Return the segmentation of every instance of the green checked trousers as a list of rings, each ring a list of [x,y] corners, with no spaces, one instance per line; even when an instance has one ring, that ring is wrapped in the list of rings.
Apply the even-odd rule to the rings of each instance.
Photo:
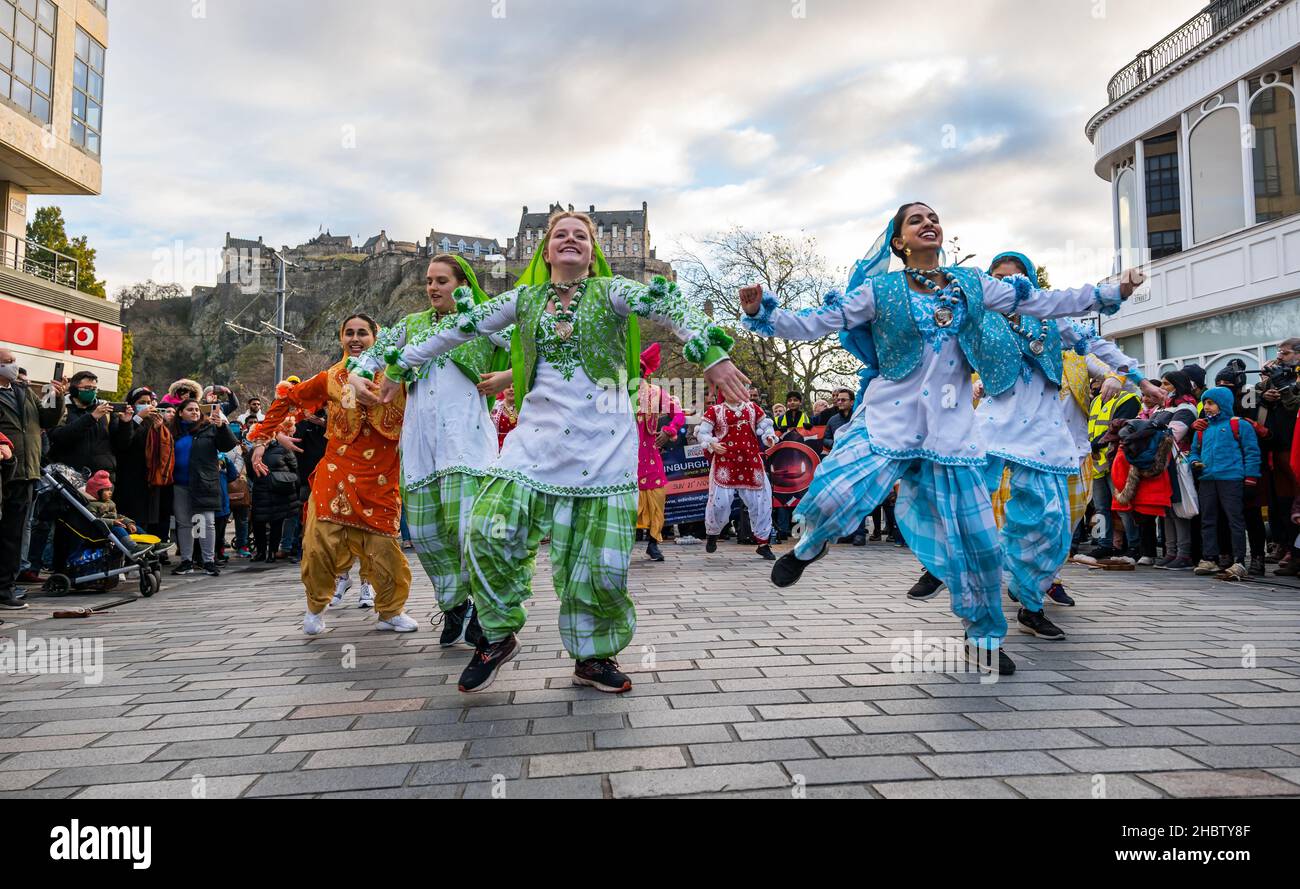
[[[453,472],[435,479],[415,490],[403,490],[403,507],[413,546],[424,569],[433,584],[439,609],[445,612],[456,608],[470,596],[468,570],[462,563],[462,553],[467,537],[472,506],[479,489],[480,478],[469,473]]]
[[[496,642],[521,629],[526,621],[525,601],[531,596],[536,557],[541,539],[550,534],[549,552],[555,591],[560,600],[559,633],[566,650],[576,659],[614,657],[629,644],[636,628],[635,608],[627,589],[627,575],[634,538],[637,500],[635,492],[608,496],[578,497],[542,493],[512,479],[483,478],[473,506],[468,539],[463,559],[479,621],[488,640]]]

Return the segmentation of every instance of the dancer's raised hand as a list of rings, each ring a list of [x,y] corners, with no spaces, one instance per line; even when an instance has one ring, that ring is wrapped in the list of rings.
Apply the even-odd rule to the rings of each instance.
[[[349,383],[353,388],[357,401],[363,405],[371,406],[380,403],[380,393],[376,383],[352,372],[349,376]]]
[[[476,386],[479,393],[484,396],[493,397],[509,388],[512,382],[513,375],[510,370],[485,373],[480,374],[481,381]]]
[[[391,403],[402,389],[403,384],[385,376],[379,390],[379,399],[381,403],[386,404]]]
[[[1130,268],[1124,270],[1120,276],[1120,293],[1122,298],[1126,299],[1145,282],[1146,277],[1140,268]]]
[[[725,359],[713,365],[704,372],[705,380],[719,390],[727,401],[734,404],[749,401],[749,389],[750,381],[736,366],[730,359]]]
[[[760,308],[763,294],[763,289],[761,285],[749,285],[739,289],[738,294],[739,299],[742,310],[747,314],[751,316],[757,314]]]

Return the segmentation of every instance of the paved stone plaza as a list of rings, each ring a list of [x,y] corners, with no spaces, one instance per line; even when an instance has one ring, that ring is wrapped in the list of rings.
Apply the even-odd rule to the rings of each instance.
[[[621,661],[637,683],[632,693],[615,697],[570,685],[571,663],[559,643],[545,547],[521,652],[484,695],[462,696],[454,686],[468,650],[441,650],[427,619],[433,606],[432,587],[419,569],[408,610],[423,622],[420,633],[399,636],[372,632],[373,615],[353,606],[328,613],[329,633],[310,640],[300,633],[303,599],[295,565],[233,567],[220,578],[164,576],[164,591],[82,620],[50,620],[55,607],[110,601],[120,595],[36,598],[28,611],[4,614],[3,636],[103,638],[106,673],[98,686],[71,675],[0,675],[0,795],[21,797],[528,796],[1017,797],[1300,796],[1300,586],[1282,579],[1236,585],[1151,569],[1129,574],[1069,568],[1065,577],[1080,606],[1048,612],[1071,636],[1053,644],[1012,631],[1009,648],[1021,667],[1016,676],[989,684],[972,675],[894,673],[895,641],[961,634],[944,595],[916,604],[903,595],[920,570],[908,552],[884,544],[837,548],[793,589],[778,592],[751,548],[725,543],[712,558],[699,546],[665,545],[666,563],[652,564],[635,552],[631,586],[640,616],[639,634]]]

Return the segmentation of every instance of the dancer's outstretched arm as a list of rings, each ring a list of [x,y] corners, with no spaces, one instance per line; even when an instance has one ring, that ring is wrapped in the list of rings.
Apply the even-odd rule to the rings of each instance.
[[[1141,362],[1127,355],[1112,341],[1101,336],[1091,329],[1085,329],[1076,323],[1061,319],[1056,320],[1064,347],[1073,349],[1081,355],[1092,356],[1113,368],[1127,368],[1125,375],[1128,382],[1145,394],[1155,394],[1163,398],[1163,390],[1149,381],[1141,371]]]
[[[874,293],[869,279],[843,297],[835,290],[827,294],[821,307],[793,312],[779,307],[776,297],[764,291],[760,284],[740,288],[739,298],[743,312],[742,322],[747,329],[764,336],[795,340],[815,341],[831,333],[856,327],[872,322],[875,317]]]
[[[1000,279],[981,274],[983,302],[986,308],[1003,313],[1017,313],[1038,318],[1061,318],[1096,312],[1107,315],[1116,314],[1122,304],[1145,279],[1138,269],[1129,269],[1122,273],[1118,284],[1088,285],[1078,288],[1058,290],[1040,290],[1022,274]]]
[[[748,398],[749,381],[730,360],[728,352],[734,341],[731,336],[685,298],[675,283],[667,280],[662,276],[656,276],[649,285],[619,277],[614,279],[609,290],[610,303],[616,313],[624,317],[634,314],[639,317],[649,318],[669,327],[683,344],[683,355],[703,369],[705,379],[723,392],[725,397],[734,401],[742,401]]]

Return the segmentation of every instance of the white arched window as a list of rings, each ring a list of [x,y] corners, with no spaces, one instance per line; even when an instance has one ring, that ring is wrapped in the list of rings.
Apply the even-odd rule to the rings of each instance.
[[[1294,86],[1290,70],[1282,72],[1271,72],[1250,83],[1250,126],[1247,132],[1247,146],[1250,150],[1254,193],[1254,223],[1263,223],[1300,212],[1300,171],[1297,167],[1296,116]]]
[[[1238,105],[1225,101],[1223,94],[1213,96],[1201,103],[1198,117],[1191,125],[1188,144],[1192,203],[1192,234],[1194,243],[1202,243],[1231,231],[1244,227],[1244,185],[1242,173],[1242,126]]]
[[[1116,178],[1116,196],[1118,213],[1119,241],[1121,268],[1129,268],[1137,266],[1141,262],[1140,249],[1142,245],[1139,239],[1139,224],[1137,202],[1137,178],[1130,159],[1118,171]]]

